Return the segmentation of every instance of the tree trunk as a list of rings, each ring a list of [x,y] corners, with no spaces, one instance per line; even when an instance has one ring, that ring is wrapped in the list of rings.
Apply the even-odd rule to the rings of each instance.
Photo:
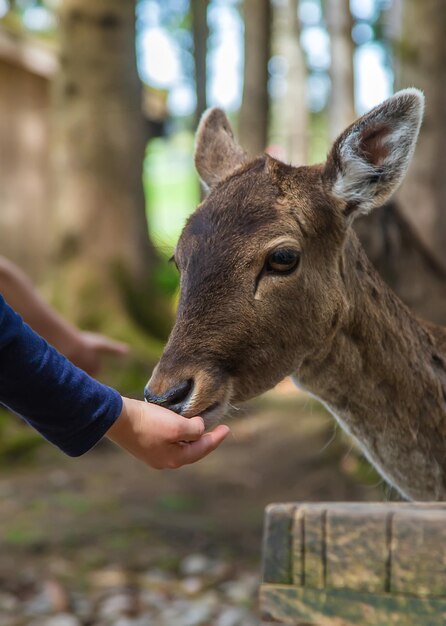
[[[402,35],[396,45],[398,88],[416,86],[424,91],[426,98],[426,108],[424,121],[419,140],[411,167],[399,194],[402,210],[418,233],[420,238],[446,271],[446,182],[445,167],[446,123],[446,13],[443,0],[406,0],[403,5]]]
[[[304,56],[300,43],[300,25],[298,15],[299,0],[289,0],[285,11],[286,23],[284,27],[284,54],[289,66],[287,81],[287,89],[285,105],[286,141],[287,160],[295,165],[302,165],[307,163],[308,155],[308,131],[309,123],[306,99],[306,68]]]
[[[142,166],[146,140],[141,105],[141,87],[136,68],[135,43],[135,0],[63,0],[60,7],[60,70],[55,81],[53,96],[54,120],[53,146],[54,206],[55,211],[53,256],[57,269],[54,281],[57,303],[77,321],[101,326],[101,316],[112,316],[125,309],[124,301],[138,303],[134,295],[145,288],[155,257],[148,236],[142,180]]]
[[[244,79],[243,96],[239,119],[239,134],[240,142],[249,155],[255,156],[264,151],[267,145],[268,137],[269,100],[268,87],[268,63],[270,56],[271,26],[271,11],[270,0],[244,0],[245,48]]]
[[[397,63],[397,87],[417,86],[424,90],[426,97],[426,115],[412,164],[395,202],[358,221],[357,230],[369,255],[385,279],[408,306],[421,316],[446,326],[446,178],[444,170],[444,147],[446,143],[446,74],[446,14],[441,0],[407,0],[403,3],[395,2],[393,25]]]
[[[207,20],[207,12],[209,0],[194,0],[191,4],[194,51],[195,77],[196,85],[196,123],[198,124],[202,114],[207,107],[207,46],[209,30]]]
[[[353,63],[354,45],[351,34],[353,22],[349,5],[349,0],[328,0],[325,4],[327,25],[330,36],[331,62],[330,69],[331,89],[328,114],[330,140],[334,141],[339,134],[350,124],[355,120],[354,91],[354,67]]]

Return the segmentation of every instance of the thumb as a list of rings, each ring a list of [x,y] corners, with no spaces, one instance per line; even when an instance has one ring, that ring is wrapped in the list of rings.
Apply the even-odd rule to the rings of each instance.
[[[205,457],[218,447],[226,438],[230,432],[230,429],[224,425],[219,425],[212,431],[203,435],[201,438],[196,441],[182,447],[178,452],[178,460],[180,465],[189,464],[193,463]]]
[[[175,441],[195,441],[203,435],[205,428],[203,420],[200,416],[190,418],[178,417],[178,427],[176,433]]]

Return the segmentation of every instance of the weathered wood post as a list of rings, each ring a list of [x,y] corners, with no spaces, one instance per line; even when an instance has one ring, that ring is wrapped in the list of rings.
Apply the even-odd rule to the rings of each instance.
[[[265,620],[302,626],[442,626],[446,623],[446,504],[369,503],[346,504],[284,504],[270,505],[266,510],[263,553],[263,571],[260,599],[261,610]]]

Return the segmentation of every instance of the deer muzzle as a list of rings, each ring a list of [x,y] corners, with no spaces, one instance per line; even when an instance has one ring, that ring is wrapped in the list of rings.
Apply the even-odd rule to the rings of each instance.
[[[207,428],[214,426],[226,413],[232,392],[232,382],[230,377],[217,367],[200,368],[196,365],[188,365],[183,364],[179,367],[169,367],[161,360],[154,370],[150,379],[145,388],[144,393],[146,401],[162,406],[186,417],[201,415]]]

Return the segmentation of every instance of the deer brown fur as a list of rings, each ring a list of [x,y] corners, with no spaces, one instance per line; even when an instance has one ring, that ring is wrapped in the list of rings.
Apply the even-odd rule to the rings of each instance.
[[[384,203],[400,183],[411,159],[422,117],[423,95],[415,89],[400,92],[349,127],[337,140],[324,166],[292,167],[265,155],[250,162],[236,143],[225,115],[216,108],[206,113],[197,132],[196,166],[210,193],[188,221],[174,253],[181,276],[181,291],[176,323],[165,350],[146,391],[147,399],[170,407],[189,417],[201,413],[210,426],[225,413],[229,402],[243,401],[272,387],[286,375],[292,375],[297,384],[320,399],[335,416],[344,429],[352,435],[381,474],[407,498],[438,500],[446,497],[446,330],[415,318],[378,275],[367,258],[351,226],[354,217]],[[288,258],[297,258],[296,266],[283,272]]]

